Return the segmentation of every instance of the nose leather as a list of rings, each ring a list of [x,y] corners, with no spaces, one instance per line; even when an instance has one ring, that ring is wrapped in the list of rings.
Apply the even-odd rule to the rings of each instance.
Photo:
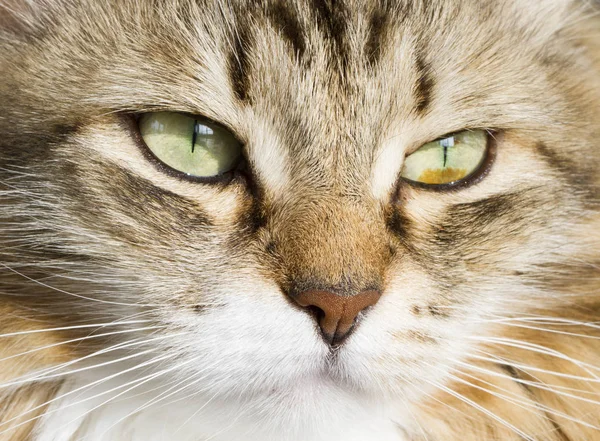
[[[324,337],[327,342],[334,344],[340,342],[348,335],[352,328],[359,313],[369,306],[375,305],[381,296],[380,292],[373,290],[367,290],[351,296],[345,296],[324,290],[309,290],[299,293],[293,297],[297,304],[303,307],[313,307],[318,309],[317,320]]]

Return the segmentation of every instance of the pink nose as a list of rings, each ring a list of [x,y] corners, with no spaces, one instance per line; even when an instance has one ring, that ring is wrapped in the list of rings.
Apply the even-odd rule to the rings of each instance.
[[[352,328],[359,313],[368,307],[375,305],[381,296],[380,292],[373,290],[363,291],[355,295],[347,296],[343,296],[329,291],[313,290],[309,290],[300,293],[292,298],[302,307],[312,307],[317,308],[317,320],[326,341],[331,344],[335,344],[340,342],[348,335]]]

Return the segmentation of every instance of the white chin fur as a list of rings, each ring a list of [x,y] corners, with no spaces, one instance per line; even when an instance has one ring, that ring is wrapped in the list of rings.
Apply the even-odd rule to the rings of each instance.
[[[411,355],[411,346],[390,341],[385,323],[385,313],[401,315],[402,305],[388,305],[384,299],[382,310],[373,310],[337,354],[337,362],[331,362],[331,352],[318,335],[313,318],[301,311],[296,311],[281,299],[269,302],[256,302],[249,296],[239,295],[235,302],[203,315],[175,314],[168,319],[169,326],[186,334],[153,342],[146,359],[140,357],[121,363],[109,363],[99,368],[84,369],[75,376],[70,375],[59,394],[64,398],[54,401],[39,427],[35,441],[247,441],[404,441],[413,419],[405,401],[414,400],[402,381],[396,385],[388,380],[392,373],[384,355],[394,354],[393,360]],[[135,366],[144,362],[149,363],[144,370]]]
[[[218,441],[254,440],[259,441],[406,441],[399,422],[393,421],[387,413],[389,409],[381,403],[363,399],[358,400],[350,394],[325,383],[299,384],[286,397],[268,398],[246,401],[233,398],[224,400],[209,396],[185,393],[170,396],[162,402],[137,412],[162,391],[168,390],[163,384],[147,383],[143,388],[118,396],[124,389],[103,393],[124,383],[122,378],[118,383],[109,381],[84,394],[73,393],[53,404],[39,426],[35,441],[201,441],[209,440]],[[60,395],[67,394],[88,383],[91,378],[82,378],[64,385]]]

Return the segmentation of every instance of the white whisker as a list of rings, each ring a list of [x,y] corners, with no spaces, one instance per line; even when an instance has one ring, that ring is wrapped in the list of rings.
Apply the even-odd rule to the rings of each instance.
[[[480,382],[499,389],[504,392],[509,393],[512,397],[499,393],[490,390],[481,386],[476,385],[457,376],[450,374],[450,377],[461,383],[485,392],[511,403],[527,411],[532,411],[532,408],[538,410],[558,416],[583,426],[597,430],[600,430],[600,427],[593,425],[564,413],[534,401],[525,401],[521,399],[516,395],[506,390],[472,375],[466,373],[456,369],[458,373]],[[510,377],[506,377],[505,378],[510,379]]]
[[[128,386],[133,383],[137,383],[123,391],[103,402],[86,411],[83,415],[81,415],[65,424],[56,431],[60,431],[63,427],[67,427],[73,423],[83,418],[96,410],[129,392],[157,378],[182,367],[190,363],[197,361],[200,357],[194,357],[182,363],[157,372],[116,387],[108,391],[105,391],[92,397],[88,397],[78,402],[69,404],[61,409],[67,408],[106,394]],[[175,358],[174,354],[166,358]]]
[[[82,368],[56,374],[51,374],[64,368],[88,359],[114,351],[162,340],[186,334],[187,333],[179,333],[142,340],[138,339],[131,341],[123,342],[100,350],[85,356],[36,373],[28,374],[34,376],[27,376],[23,379],[16,380],[6,383],[1,384],[0,388],[4,388],[24,384],[40,381],[45,381],[51,378],[56,378],[63,377],[84,371],[93,369],[115,363],[122,359],[113,360],[100,364],[88,366]],[[127,356],[129,358],[138,355],[134,354]],[[153,348],[148,351],[153,351]]]
[[[35,330],[13,332],[13,333],[0,334],[0,338],[19,336],[47,332],[53,332],[73,330],[94,328],[101,329],[105,327],[112,326],[118,326],[135,324],[146,323],[151,322],[151,320],[137,320],[133,321],[116,322],[102,323],[98,323],[83,325],[70,326],[62,327],[50,328]]]
[[[589,369],[596,370],[600,370],[600,368],[597,367],[571,357],[554,349],[528,342],[506,338],[470,336],[469,338],[478,341],[485,343],[493,343],[515,348],[527,350],[533,352],[551,356],[570,362],[575,365],[576,365],[593,377],[595,381],[600,381],[600,379]]]
[[[162,361],[173,357],[173,355],[165,355],[167,356],[158,357],[124,370],[92,382],[47,401],[24,412],[19,415],[0,423],[0,427],[1,427],[25,415],[40,409],[48,405],[63,399],[68,396],[105,382],[117,377],[133,371]],[[62,408],[48,411],[43,414],[22,422],[19,424],[1,432],[0,435],[16,428],[20,426],[36,420],[50,414],[69,407],[77,405],[81,403],[103,395],[119,388],[126,387],[133,382],[140,381],[148,377],[142,377],[142,379],[136,379],[131,382],[120,385],[108,391],[105,391],[91,397],[88,397],[83,400],[74,403],[70,403]]]
[[[478,410],[509,429],[521,437],[525,440],[530,441],[536,441],[536,440],[519,429],[484,407],[448,387],[436,382],[428,380],[425,380],[426,382],[439,389],[451,395]]]
[[[60,289],[61,288],[54,287],[38,280],[32,278],[24,274],[1,262],[0,261],[0,266],[1,266],[18,275],[32,282],[41,286],[52,290],[58,292],[81,299],[89,301],[120,306],[146,307],[157,306],[161,305],[147,304],[133,304],[99,299],[88,297],[83,295],[77,294]]]
[[[525,365],[521,363],[511,360],[507,361],[497,357],[485,351],[476,350],[489,356],[487,357],[478,356],[471,353],[470,357],[476,359],[484,361],[490,361],[494,362],[503,361],[503,362],[526,372],[530,371],[542,373],[573,380],[588,382],[593,383],[599,383],[600,381],[596,378],[592,378],[579,376],[575,375],[567,374],[560,372],[552,371],[534,366]],[[493,358],[488,357],[490,356]]]
[[[67,340],[33,349],[17,354],[2,358],[0,358],[0,362],[1,362],[20,357],[37,352],[49,349],[56,347],[73,343],[78,342],[82,342],[94,339],[105,337],[137,332],[156,329],[161,329],[166,327],[164,326],[158,327],[153,326],[149,327],[139,328],[134,329],[117,331],[113,332],[98,334]]]

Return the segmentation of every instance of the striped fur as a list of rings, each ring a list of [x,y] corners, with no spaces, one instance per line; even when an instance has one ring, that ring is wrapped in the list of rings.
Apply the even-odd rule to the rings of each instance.
[[[417,441],[600,441],[600,173],[600,22],[597,2],[582,0],[267,0],[0,0],[0,441],[272,440]],[[160,109],[202,115],[228,127],[243,143],[248,170],[227,183],[202,184],[170,176],[145,155],[131,115]],[[468,129],[487,129],[494,133],[495,160],[486,176],[472,185],[450,191],[435,191],[411,186],[398,178],[405,154],[446,134]],[[378,304],[360,316],[357,328],[341,347],[333,350],[322,341],[312,317],[289,302],[288,295],[307,289],[326,289],[342,293],[374,289],[384,293]]]

